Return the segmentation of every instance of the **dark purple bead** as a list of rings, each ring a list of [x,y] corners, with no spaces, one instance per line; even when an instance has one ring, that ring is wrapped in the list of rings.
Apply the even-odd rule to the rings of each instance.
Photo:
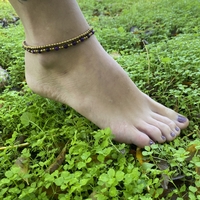
[[[57,52],[59,49],[58,45],[57,47],[54,47],[54,48]]]
[[[50,48],[46,48],[46,52],[49,52],[50,50]]]
[[[75,46],[77,43],[77,41],[73,41],[72,44]]]
[[[68,48],[68,45],[66,44],[65,43],[64,48]]]
[[[80,38],[80,39],[82,43],[85,39],[84,38]]]
[[[38,53],[42,53],[39,48]]]

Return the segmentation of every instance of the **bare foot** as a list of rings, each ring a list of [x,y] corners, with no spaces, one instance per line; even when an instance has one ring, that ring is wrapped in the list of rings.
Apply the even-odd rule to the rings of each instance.
[[[26,73],[27,83],[33,91],[41,95],[63,103],[70,106],[101,128],[110,127],[115,137],[116,141],[132,144],[142,147],[153,144],[155,142],[162,143],[166,141],[171,141],[177,137],[180,133],[180,129],[186,128],[189,124],[188,120],[172,110],[167,108],[156,102],[140,91],[130,79],[124,71],[103,49],[93,35],[91,38],[84,42],[66,50],[61,50],[54,52],[35,54],[26,53]]]

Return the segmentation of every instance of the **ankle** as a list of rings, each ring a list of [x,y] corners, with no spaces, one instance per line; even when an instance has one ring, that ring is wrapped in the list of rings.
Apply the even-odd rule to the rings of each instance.
[[[55,69],[60,71],[74,69],[81,65],[87,64],[87,65],[93,60],[96,62],[102,58],[100,58],[103,54],[105,57],[105,52],[95,37],[96,36],[91,36],[91,37],[84,41],[74,46],[70,46],[69,48],[65,49],[61,49],[57,51],[55,51],[40,53],[33,54],[28,52],[26,52],[26,63],[27,67],[31,66],[35,68],[35,66],[40,67],[47,70]]]

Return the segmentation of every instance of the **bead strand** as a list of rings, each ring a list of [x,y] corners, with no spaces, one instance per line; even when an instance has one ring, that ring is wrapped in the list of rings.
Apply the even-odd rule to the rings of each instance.
[[[50,45],[38,46],[31,46],[27,45],[26,41],[23,42],[22,46],[24,49],[25,50],[31,53],[40,53],[52,51],[57,51],[61,49],[66,49],[71,46],[75,46],[75,45],[80,43],[86,40],[95,33],[93,29],[94,28],[91,28],[82,34],[74,38],[64,41],[58,43],[48,44]]]

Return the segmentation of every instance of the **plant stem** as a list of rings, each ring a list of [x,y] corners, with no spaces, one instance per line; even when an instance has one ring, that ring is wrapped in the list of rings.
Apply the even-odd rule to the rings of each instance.
[[[25,147],[29,145],[29,143],[25,143],[21,144],[12,146],[2,147],[0,147],[0,151],[3,150],[7,149],[18,148]]]

